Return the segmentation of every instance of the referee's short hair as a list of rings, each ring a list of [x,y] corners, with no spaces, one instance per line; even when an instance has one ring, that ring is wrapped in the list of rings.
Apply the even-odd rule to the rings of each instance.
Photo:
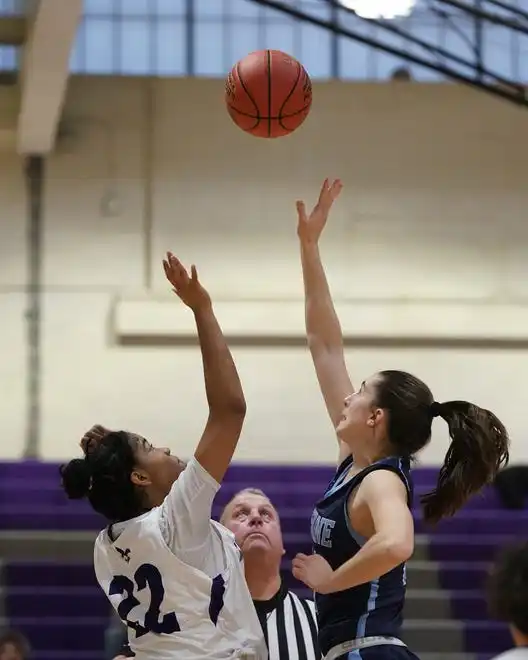
[[[521,634],[528,635],[528,541],[524,541],[508,547],[502,553],[491,572],[488,587],[488,601],[492,615],[496,618],[505,622],[517,629]]]

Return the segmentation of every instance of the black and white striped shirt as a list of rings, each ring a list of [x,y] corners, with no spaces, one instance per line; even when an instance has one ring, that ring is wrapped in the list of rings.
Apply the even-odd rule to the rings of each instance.
[[[294,592],[288,591],[284,582],[276,595],[267,601],[253,601],[263,629],[269,651],[269,660],[319,660],[321,655],[318,649],[317,638],[317,628],[314,602],[298,597]]]

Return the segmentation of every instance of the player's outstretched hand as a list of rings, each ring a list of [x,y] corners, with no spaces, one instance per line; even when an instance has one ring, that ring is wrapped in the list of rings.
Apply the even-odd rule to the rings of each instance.
[[[166,257],[163,261],[165,275],[172,286],[173,290],[184,303],[194,311],[208,306],[212,303],[208,293],[199,281],[196,267],[192,264],[190,276],[186,269],[177,258],[169,251]]]
[[[298,225],[297,232],[301,242],[308,243],[317,243],[322,232],[326,224],[331,207],[339,195],[343,187],[341,181],[337,179],[330,183],[329,179],[325,179],[321,189],[317,203],[309,215],[307,214],[304,202],[300,201],[296,201],[296,205],[298,216]]]

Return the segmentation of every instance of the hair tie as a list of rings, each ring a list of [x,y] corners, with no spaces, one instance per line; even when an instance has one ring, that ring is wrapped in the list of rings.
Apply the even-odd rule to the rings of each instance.
[[[434,418],[440,416],[441,416],[443,404],[435,401],[430,405],[430,412],[432,417]]]

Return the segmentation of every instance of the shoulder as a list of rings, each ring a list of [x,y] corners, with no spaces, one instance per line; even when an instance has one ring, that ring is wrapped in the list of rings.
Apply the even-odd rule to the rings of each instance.
[[[378,468],[367,473],[362,480],[362,484],[365,489],[376,491],[384,488],[388,488],[392,491],[405,489],[405,484],[401,475],[394,470],[382,467],[378,467]]]
[[[163,515],[170,511],[173,518],[190,517],[210,518],[212,501],[221,486],[216,481],[200,464],[194,456],[175,481],[160,508],[164,511]]]
[[[183,494],[183,496],[192,499],[201,489],[206,488],[215,494],[219,489],[221,485],[206,471],[194,456],[188,462],[185,468],[173,484],[169,493],[165,499],[165,503],[176,495],[174,494]]]
[[[107,528],[105,528],[98,533],[95,540],[95,549],[101,548],[103,546],[108,542],[108,532]]]
[[[111,530],[112,538],[110,538],[108,527],[101,531],[96,538],[94,548],[94,554],[100,554],[107,553],[119,539],[126,538],[126,544],[134,543],[138,535],[142,536],[156,531],[160,514],[160,507],[156,507],[136,517],[129,520],[117,523],[111,526]]]
[[[94,557],[100,556],[106,553],[108,549],[112,544],[112,542],[108,534],[108,528],[106,528],[100,531],[95,540],[94,547]]]
[[[377,462],[365,470],[362,480],[367,488],[374,489],[380,489],[387,488],[393,491],[405,492],[408,498],[412,498],[412,483],[410,477],[410,464],[409,460],[398,457],[389,457]]]
[[[391,499],[394,503],[401,502],[410,503],[410,492],[403,476],[394,470],[379,467],[365,475],[361,482],[359,490],[361,500],[363,500],[373,506],[377,506],[377,503],[385,503]]]

